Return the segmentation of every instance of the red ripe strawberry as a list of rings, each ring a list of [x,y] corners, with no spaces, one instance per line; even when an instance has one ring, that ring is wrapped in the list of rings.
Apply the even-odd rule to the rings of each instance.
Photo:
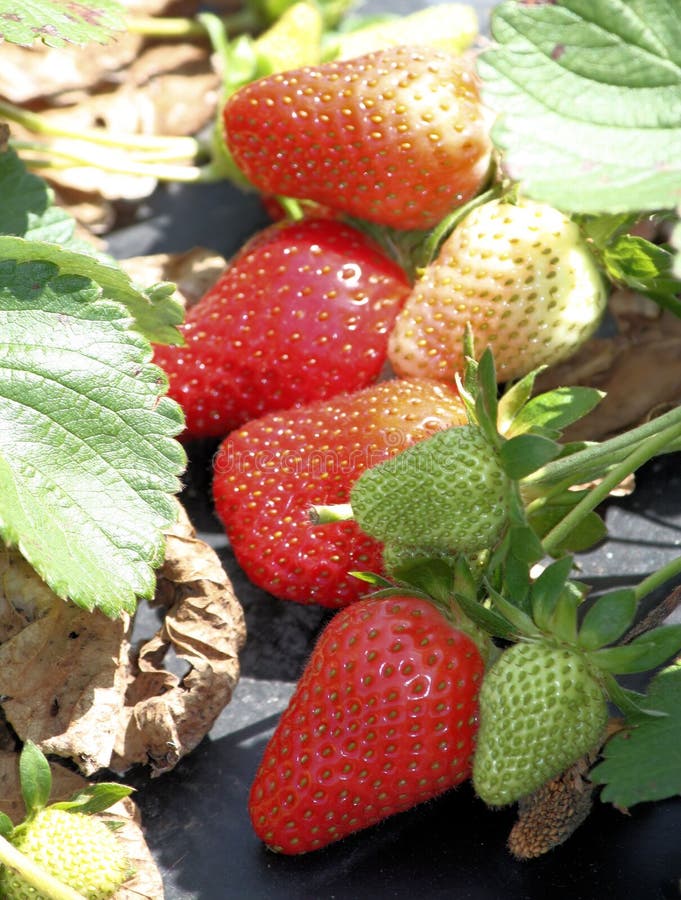
[[[250,792],[249,811],[256,834],[269,846],[283,853],[297,854],[317,849],[435,796],[469,778],[477,722],[477,698],[484,667],[480,652],[471,637],[454,627],[430,602],[408,596],[364,600],[337,613],[324,630],[267,747]]]
[[[287,408],[367,386],[376,380],[385,361],[389,330],[410,287],[405,272],[362,233],[338,221],[314,218],[277,224],[262,230],[240,251],[210,291],[188,312],[182,331],[186,342],[184,347],[156,346],[155,362],[169,374],[169,395],[182,405],[186,418],[185,438],[222,437],[236,427],[267,412]]]
[[[422,229],[434,226],[452,209],[478,193],[488,173],[491,149],[486,119],[480,103],[477,82],[469,61],[430,47],[399,46],[342,61],[297,69],[256,80],[233,94],[224,107],[225,140],[237,164],[261,192],[312,200],[369,221],[402,229]]]
[[[270,414],[250,422],[224,439],[215,458],[213,488],[216,511],[223,522],[235,556],[250,580],[278,598],[337,608],[357,600],[366,590],[366,585],[348,573],[354,570],[381,571],[381,544],[363,533],[353,520],[313,526],[308,516],[312,504],[347,503],[352,485],[363,471],[436,432],[466,422],[463,403],[453,387],[432,381],[390,380],[326,402],[319,402],[288,412]]]

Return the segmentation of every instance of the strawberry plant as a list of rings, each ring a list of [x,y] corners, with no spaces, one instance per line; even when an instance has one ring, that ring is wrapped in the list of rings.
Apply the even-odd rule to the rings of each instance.
[[[30,897],[36,900],[77,900],[84,897],[93,900],[107,900],[131,876],[131,869],[113,829],[97,814],[102,812],[130,793],[130,789],[120,784],[100,782],[68,800],[48,804],[52,782],[50,767],[45,757],[33,743],[26,742],[20,758],[21,789],[26,809],[26,819],[15,826],[4,812],[0,817],[0,889],[4,900],[23,900]]]

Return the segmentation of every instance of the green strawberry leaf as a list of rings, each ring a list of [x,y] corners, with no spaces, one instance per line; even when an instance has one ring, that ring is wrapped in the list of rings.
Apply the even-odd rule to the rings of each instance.
[[[637,723],[635,727],[615,735],[606,743],[603,753],[604,759],[590,772],[593,782],[604,785],[601,794],[602,799],[625,809],[639,803],[659,800],[681,794],[681,705],[678,698],[681,693],[681,659],[655,676],[650,685],[646,699],[646,704],[667,714],[659,717],[649,717]]]
[[[530,509],[527,514],[528,523],[541,540],[558,525],[570,511],[588,492],[584,491],[565,491],[534,509]],[[582,552],[592,547],[607,535],[607,528],[601,516],[592,510],[581,518],[577,525],[564,536],[553,548],[553,553]]]
[[[0,0],[0,40],[28,46],[39,40],[52,47],[61,47],[68,43],[84,44],[90,42],[107,43],[116,31],[124,31],[123,8],[116,0],[86,0],[80,3],[69,0],[22,0],[21,4],[13,0]]]
[[[0,836],[5,838],[9,837],[14,829],[13,823],[9,816],[3,812],[0,812]]]
[[[98,259],[88,254],[71,250],[45,241],[28,240],[19,236],[6,235],[0,237],[0,260],[14,260],[19,263],[38,260],[53,263],[63,275],[76,275],[90,279],[103,289],[103,295],[124,304],[135,319],[135,327],[151,341],[159,343],[178,343],[181,339],[176,327],[184,318],[183,306],[172,298],[175,288],[169,283],[156,285],[147,291],[142,291],[135,288],[127,274],[118,266]]]
[[[519,480],[540,468],[558,455],[562,448],[553,440],[539,435],[524,433],[511,438],[503,443],[500,449],[500,455],[503,468],[509,478]]]
[[[633,589],[621,589],[606,593],[597,599],[586,614],[579,630],[578,640],[579,646],[586,650],[595,650],[614,642],[620,638],[631,625],[635,616],[638,604],[636,593]]]
[[[56,802],[50,807],[85,814],[96,814],[109,808],[122,799],[130,795],[133,791],[132,787],[112,782],[102,782],[89,785],[74,795],[70,800]]]
[[[641,635],[629,644],[597,650],[592,654],[592,658],[600,668],[614,674],[633,674],[653,669],[662,664],[681,650],[681,624],[658,627]]]
[[[605,248],[603,255],[603,261],[610,279],[620,284],[625,285],[653,299],[660,305],[669,309],[681,316],[681,302],[678,298],[681,293],[681,281],[675,277],[673,270],[674,257],[670,250],[634,235],[620,235],[613,244]]]
[[[518,416],[524,408],[532,395],[536,378],[545,366],[532,371],[515,382],[507,386],[498,403],[497,424],[500,433],[508,438],[529,429],[520,428],[516,431],[515,424]]]
[[[550,439],[558,439],[563,430],[593,410],[604,397],[604,393],[594,388],[582,386],[560,387],[532,397],[519,409],[506,433],[509,438],[529,432]]]
[[[496,44],[481,54],[477,67],[483,80],[483,100],[500,113],[493,130],[493,140],[504,153],[503,163],[510,177],[521,184],[524,194],[570,212],[619,213],[675,209],[681,196],[681,129],[678,111],[681,103],[681,7],[671,0],[598,0],[558,0],[549,4],[530,5],[506,0],[494,10],[490,24]]]
[[[533,619],[541,630],[547,630],[565,588],[567,580],[575,562],[571,556],[565,556],[547,566],[531,585],[530,598]]]
[[[0,374],[0,536],[8,545],[15,545],[55,592],[88,609],[99,607],[110,617],[134,608],[137,596],[150,597],[155,585],[154,571],[164,556],[163,530],[178,516],[175,498],[185,461],[184,449],[174,439],[184,424],[179,406],[163,395],[168,384],[161,370],[151,364],[149,343],[130,327],[132,323],[121,305],[100,299],[100,289],[85,277],[59,274],[54,264],[39,262],[0,261],[0,343],[3,365]]]
[[[184,312],[181,303],[173,297],[174,285],[162,282],[146,290],[137,289],[113,258],[98,253],[89,245],[75,237],[75,219],[55,205],[53,193],[42,179],[28,172],[15,152],[0,153],[0,195],[3,199],[0,209],[0,259],[43,260],[55,263],[63,274],[72,273],[90,278],[104,289],[104,296],[124,303],[136,320],[136,326],[151,342],[176,344],[182,340],[176,326],[183,320]]]
[[[52,789],[52,777],[49,764],[43,753],[32,741],[28,740],[23,746],[19,760],[20,787],[27,814],[30,817],[47,805]]]

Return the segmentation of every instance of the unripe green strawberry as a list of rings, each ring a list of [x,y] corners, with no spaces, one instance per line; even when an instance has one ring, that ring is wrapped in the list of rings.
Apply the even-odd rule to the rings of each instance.
[[[415,545],[432,549],[472,554],[491,548],[499,539],[507,523],[509,481],[502,468],[497,453],[476,425],[463,425],[440,432],[362,474],[353,487],[350,498],[354,518],[363,531],[385,544]]]
[[[16,829],[11,839],[15,847],[52,875],[90,900],[105,900],[113,895],[130,875],[130,867],[114,834],[101,819],[81,813],[52,808],[46,808],[41,810],[23,826]],[[0,875],[0,896],[5,900],[52,900],[47,894],[40,893],[12,870],[5,867]]]
[[[479,352],[491,346],[500,382],[517,378],[542,365],[551,365],[569,357],[597,328],[605,308],[607,294],[602,277],[577,225],[562,213],[548,205],[522,199],[515,204],[496,199],[474,208],[454,229],[440,249],[437,257],[423,272],[396,321],[389,344],[389,357],[395,371],[403,375],[449,380],[465,368],[463,335],[469,323]]]
[[[474,762],[473,778],[476,792],[489,806],[503,806],[532,793],[597,746],[603,737],[608,717],[605,694],[595,678],[584,656],[572,649],[553,647],[543,643],[518,643],[506,650],[486,674],[480,694],[480,726]]]

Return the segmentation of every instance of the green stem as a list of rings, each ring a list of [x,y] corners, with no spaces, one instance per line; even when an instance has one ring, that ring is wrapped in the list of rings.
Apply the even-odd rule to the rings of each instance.
[[[343,504],[325,505],[315,505],[310,508],[309,517],[312,524],[328,524],[334,522],[345,521],[353,518],[352,506],[348,503]]]
[[[580,500],[560,522],[544,537],[542,544],[546,553],[551,554],[573,530],[585,516],[607,498],[612,490],[625,478],[654,456],[661,452],[673,441],[681,436],[681,421],[670,425],[636,446],[623,461],[611,468],[605,477]]]
[[[638,602],[671,579],[681,573],[681,555],[668,563],[638,583],[633,590]]]
[[[569,485],[586,482],[605,473],[614,465],[625,459],[630,452],[647,440],[674,425],[681,425],[681,406],[676,408],[646,423],[599,444],[594,444],[569,456],[550,462],[525,478],[522,483],[524,489],[545,485]],[[666,446],[662,446],[657,452],[670,452],[681,448],[678,436]]]
[[[0,117],[15,122],[35,134],[79,140],[104,146],[131,150],[150,151],[171,151],[177,154],[177,158],[195,158],[202,148],[194,137],[172,136],[152,136],[111,132],[101,129],[88,129],[76,130],[60,126],[36,114],[0,99]]]
[[[191,40],[202,40],[207,38],[207,31],[200,19],[173,17],[156,17],[129,15],[126,19],[127,30],[132,33],[147,37],[172,38]],[[262,27],[262,23],[258,21],[251,10],[244,9],[237,12],[221,18],[222,27],[232,34],[257,31]]]
[[[94,158],[83,154],[70,153],[53,148],[47,149],[42,145],[35,143],[10,140],[10,145],[18,151],[26,151],[34,153],[48,153],[56,159],[32,158],[23,158],[28,168],[53,169],[63,169],[80,166],[96,168],[100,170],[120,174],[155,178],[160,181],[167,181],[189,183],[210,182],[219,181],[221,177],[210,165],[202,166],[136,162],[127,160],[101,157]],[[57,160],[64,160],[61,166]]]
[[[0,835],[0,863],[18,873],[22,878],[42,895],[47,896],[53,900],[86,900],[81,894],[64,884],[39,866],[31,859],[19,851],[5,838]]]

